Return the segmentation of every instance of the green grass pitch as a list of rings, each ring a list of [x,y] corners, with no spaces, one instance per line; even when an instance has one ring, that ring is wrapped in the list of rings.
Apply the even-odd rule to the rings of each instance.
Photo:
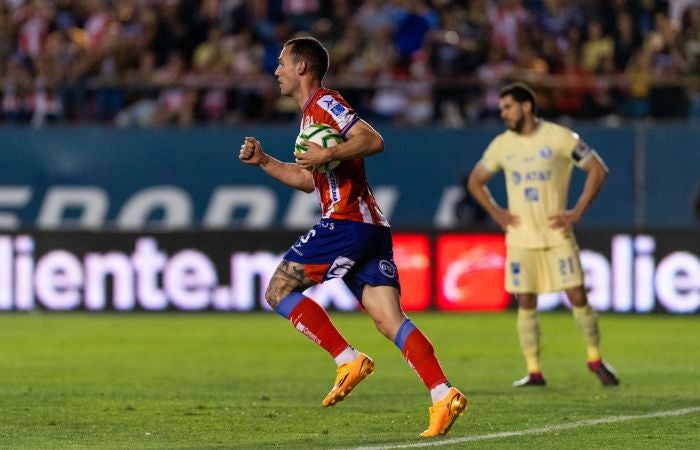
[[[266,313],[236,314],[171,314],[7,313],[0,315],[0,448],[190,448],[286,448],[431,448],[440,443],[446,448],[700,448],[700,327],[697,316],[601,315],[604,355],[620,374],[622,385],[604,389],[586,368],[584,347],[569,313],[541,313],[543,364],[548,387],[517,390],[509,384],[525,372],[516,337],[514,313],[494,314],[412,313],[411,318],[431,339],[449,379],[467,395],[471,407],[446,437],[421,441],[417,436],[428,424],[429,394],[403,360],[399,351],[379,334],[366,314],[333,312],[332,317],[351,343],[376,359],[376,372],[335,408],[323,409],[321,401],[333,382],[336,368],[330,358],[277,315]]]

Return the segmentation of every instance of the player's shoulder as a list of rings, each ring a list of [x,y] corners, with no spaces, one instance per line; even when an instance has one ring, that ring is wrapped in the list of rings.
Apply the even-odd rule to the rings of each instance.
[[[343,102],[345,101],[342,95],[337,90],[329,89],[324,87],[320,87],[322,88],[317,89],[313,97],[313,101],[318,102],[322,100],[328,101],[332,100],[336,102]]]
[[[540,125],[544,131],[551,135],[559,137],[563,139],[571,138],[576,140],[580,139],[579,138],[578,134],[570,128],[561,124],[556,123],[551,121],[543,120]]]
[[[507,146],[510,141],[515,137],[515,133],[509,130],[505,130],[494,137],[491,141],[489,145],[489,149],[499,149]]]
[[[340,116],[345,112],[352,109],[347,102],[338,91],[325,88],[319,88],[314,94],[310,103],[315,107],[335,116]]]

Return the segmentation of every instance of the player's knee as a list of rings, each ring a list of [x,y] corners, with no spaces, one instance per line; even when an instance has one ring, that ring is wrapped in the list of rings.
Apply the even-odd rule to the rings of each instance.
[[[279,289],[272,285],[269,285],[265,293],[265,299],[269,306],[274,310],[278,305],[284,297],[281,293]]]
[[[537,295],[531,294],[517,294],[517,300],[519,308],[528,309],[535,309],[537,306]]]
[[[390,328],[385,320],[377,319],[374,320],[374,321],[376,329],[383,335],[389,339],[393,339],[393,334],[395,334],[395,330],[391,329]]]
[[[587,298],[585,289],[582,287],[578,287],[580,288],[575,288],[566,290],[566,294],[571,305],[577,307],[583,307],[587,305]]]

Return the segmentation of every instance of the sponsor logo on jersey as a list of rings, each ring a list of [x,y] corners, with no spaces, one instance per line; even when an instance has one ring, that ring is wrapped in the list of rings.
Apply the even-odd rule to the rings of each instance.
[[[528,171],[525,175],[525,181],[541,181],[545,182],[550,180],[552,175],[552,171]]]
[[[539,193],[537,188],[534,188],[530,187],[525,189],[525,200],[529,202],[535,202],[539,201]]]
[[[384,260],[380,260],[378,266],[380,272],[384,275],[389,278],[396,278],[397,269],[393,261]]]
[[[355,261],[345,257],[341,256],[336,258],[327,272],[327,278],[341,278],[345,276],[352,268],[355,264]]]
[[[332,203],[338,203],[340,200],[340,191],[338,183],[338,179],[334,171],[327,172],[327,176],[329,187],[329,192]]]
[[[340,116],[346,110],[344,106],[340,104],[337,104],[333,106],[330,111],[333,115],[338,116]]]
[[[341,130],[351,123],[355,116],[346,106],[339,102],[331,95],[323,95],[316,103],[324,110],[329,113],[336,122]]]
[[[512,178],[514,185],[518,186],[522,179],[522,174],[521,176],[520,172],[515,171],[513,172],[512,173]]]

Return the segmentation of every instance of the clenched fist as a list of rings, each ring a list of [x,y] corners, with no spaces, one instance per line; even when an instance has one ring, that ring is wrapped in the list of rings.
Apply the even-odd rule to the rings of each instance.
[[[261,162],[264,159],[265,155],[262,149],[260,142],[253,137],[245,137],[243,143],[240,148],[239,159],[244,163],[258,166]]]

